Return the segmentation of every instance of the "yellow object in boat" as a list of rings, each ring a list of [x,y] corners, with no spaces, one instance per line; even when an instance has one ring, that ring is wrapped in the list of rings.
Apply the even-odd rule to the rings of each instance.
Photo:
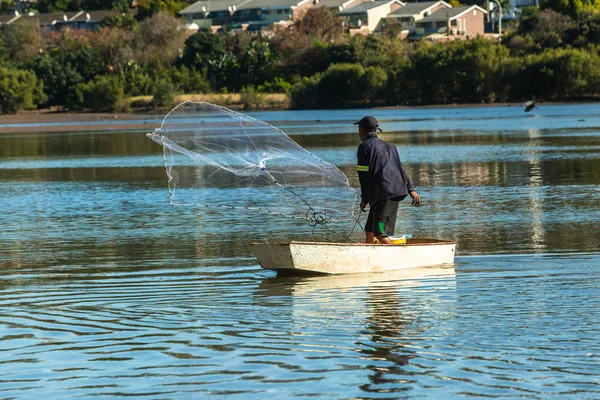
[[[390,236],[389,238],[393,244],[399,245],[406,244],[407,241],[405,236]]]

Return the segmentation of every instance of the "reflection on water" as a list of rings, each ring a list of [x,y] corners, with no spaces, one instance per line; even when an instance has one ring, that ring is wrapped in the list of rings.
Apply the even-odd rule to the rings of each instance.
[[[418,210],[402,203],[397,231],[458,241],[455,269],[424,269],[380,275],[281,278],[259,268],[248,244],[265,239],[311,238],[310,229],[298,221],[276,220],[254,212],[244,213],[169,206],[161,148],[143,136],[146,131],[0,133],[0,270],[0,388],[5,398],[86,398],[139,396],[145,398],[202,398],[210,396],[248,399],[314,397],[330,399],[465,398],[469,397],[598,398],[600,340],[597,335],[600,279],[597,223],[600,219],[600,119],[595,103],[581,106],[542,106],[533,116],[516,107],[402,110],[347,110],[255,113],[291,134],[298,143],[340,167],[357,187],[355,167],[356,135],[351,124],[360,114],[373,114],[382,121],[383,137],[396,144],[424,203]],[[218,201],[222,189],[209,192]]]

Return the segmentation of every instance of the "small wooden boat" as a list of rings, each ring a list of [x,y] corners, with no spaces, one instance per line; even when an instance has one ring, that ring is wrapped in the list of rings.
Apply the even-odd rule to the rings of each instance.
[[[293,242],[286,244],[253,244],[252,248],[262,268],[284,273],[307,272],[311,273],[334,274],[361,273],[379,272],[446,264],[452,264],[454,260],[456,242],[433,239],[407,239],[407,243],[400,245],[388,245],[353,243],[301,242]]]

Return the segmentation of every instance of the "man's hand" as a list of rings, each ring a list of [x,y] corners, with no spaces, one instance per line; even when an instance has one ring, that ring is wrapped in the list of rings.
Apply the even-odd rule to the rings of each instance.
[[[367,203],[366,202],[362,202],[361,201],[360,206],[361,211],[366,212],[366,209],[365,209],[367,205]]]
[[[412,205],[416,207],[418,207],[420,204],[420,198],[419,194],[415,191],[412,191],[408,193],[412,198]]]

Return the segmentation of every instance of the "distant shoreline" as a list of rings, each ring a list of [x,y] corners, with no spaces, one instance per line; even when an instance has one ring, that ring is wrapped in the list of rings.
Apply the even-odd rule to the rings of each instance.
[[[135,112],[125,113],[121,112],[107,113],[60,111],[46,109],[38,110],[22,111],[16,114],[0,115],[0,134],[10,133],[47,132],[61,132],[68,131],[73,132],[125,130],[146,130],[151,131],[160,126],[168,110],[153,110],[149,112]],[[522,107],[523,103],[486,103],[484,104],[457,104],[414,106],[387,106],[368,108],[374,110],[417,109],[478,108],[505,107]],[[588,104],[593,102],[539,102],[538,106]],[[281,108],[267,109],[250,110],[247,112],[266,111],[281,111]],[[36,124],[32,126],[18,126],[22,124]],[[109,124],[96,124],[103,121]]]

